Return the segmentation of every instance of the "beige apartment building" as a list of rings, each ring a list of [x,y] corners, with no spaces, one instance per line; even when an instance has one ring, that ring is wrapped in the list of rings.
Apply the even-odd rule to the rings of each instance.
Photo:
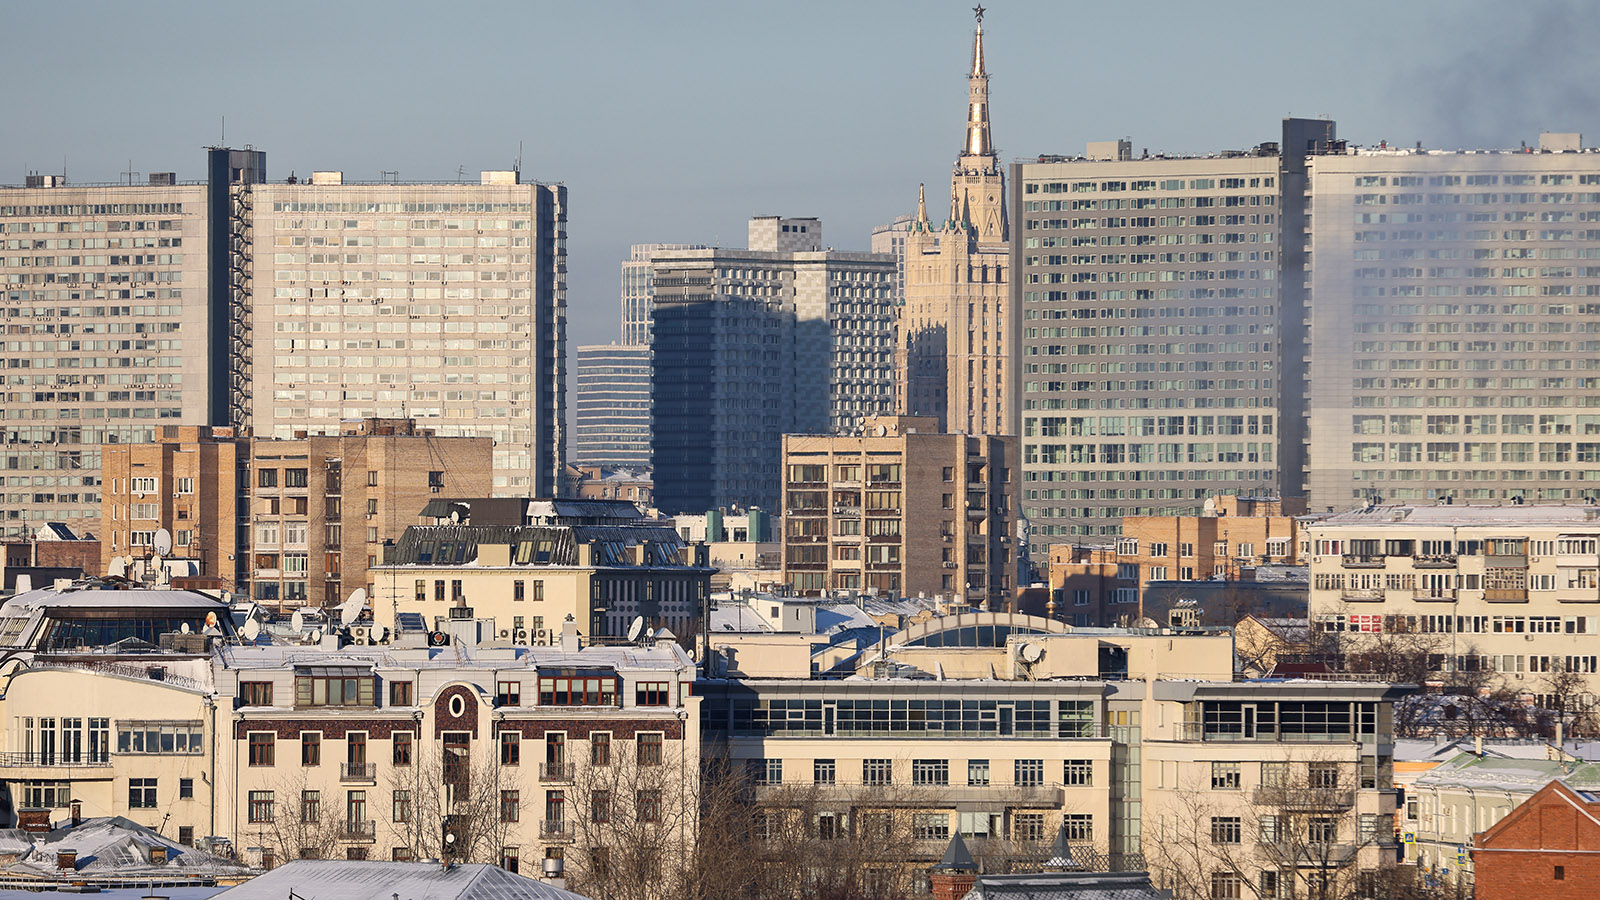
[[[1009,285],[1011,266],[1003,168],[990,134],[987,74],[983,49],[982,12],[980,8],[969,75],[969,110],[964,141],[951,173],[949,215],[940,226],[930,221],[920,188],[917,214],[904,236],[900,275],[902,298],[896,341],[896,383],[899,387],[898,413],[932,417],[942,430],[975,434],[1017,434],[1011,382],[1014,374],[1015,308]]]
[[[257,438],[250,440],[248,470],[242,493],[248,506],[238,512],[249,528],[248,584],[252,596],[264,606],[337,606],[359,587],[372,595],[377,584],[368,570],[381,561],[386,543],[399,539],[407,527],[415,524],[427,503],[442,496],[484,496],[491,493],[493,442],[489,437],[445,437],[428,428],[418,428],[413,420],[371,418],[342,424],[337,434],[300,435],[287,440]]]
[[[101,522],[101,553],[97,575],[109,572],[112,557],[152,557],[156,532],[165,527],[173,537],[172,558],[194,560],[201,576],[221,578],[225,588],[241,588],[249,578],[238,533],[238,482],[249,446],[229,427],[169,425],[159,427],[150,443],[108,445],[102,449]]]
[[[789,673],[764,665],[762,677],[722,681],[720,658],[712,658],[711,678],[697,685],[706,738],[718,742],[753,775],[766,816],[810,814],[817,833],[883,829],[898,851],[932,864],[955,833],[996,871],[1007,856],[1027,855],[1064,826],[1075,857],[1150,870],[1161,886],[1189,896],[1212,896],[1211,883],[1249,897],[1247,883],[1304,896],[1304,885],[1320,879],[1351,885],[1392,863],[1395,847],[1391,704],[1404,690],[1367,683],[1234,680],[1231,636],[1150,629],[1069,629],[1048,619],[978,612],[935,619],[905,629],[856,656],[854,678],[812,676],[807,655],[793,656]]]
[[[1590,482],[1600,477],[1600,398],[1592,372],[1599,367],[1600,266],[1594,265],[1600,213],[1600,152],[1584,148],[1579,134],[1543,134],[1536,149],[1463,151],[1378,148],[1311,159],[1310,206],[1309,426],[1308,489],[1313,509],[1343,510],[1379,497],[1381,502],[1578,502],[1597,494]]]
[[[1600,693],[1594,635],[1600,632],[1600,510],[1586,506],[1454,506],[1375,506],[1324,518],[1309,524],[1311,586],[1309,609],[1314,626],[1348,634],[1358,645],[1363,635],[1407,634],[1439,660],[1443,670],[1497,672],[1501,685],[1539,700],[1553,690],[1551,677],[1565,672],[1586,676],[1589,694]]]
[[[857,436],[785,435],[783,443],[783,579],[803,595],[862,590],[909,596],[918,594],[958,596],[997,609],[1015,589],[1016,515],[1012,497],[1016,459],[1014,438],[941,433],[934,417],[869,417]]]
[[[165,424],[207,423],[214,391],[207,353],[220,327],[208,305],[208,184],[176,182],[170,174],[151,174],[149,184],[69,185],[64,176],[28,176],[26,186],[0,186],[0,366],[0,443],[5,479],[0,528],[5,537],[23,537],[47,522],[58,521],[78,532],[100,533],[101,456],[104,445],[154,442]]]

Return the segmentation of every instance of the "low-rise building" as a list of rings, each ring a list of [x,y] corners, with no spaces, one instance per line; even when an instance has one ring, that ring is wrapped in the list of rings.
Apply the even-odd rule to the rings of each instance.
[[[1596,865],[1595,848],[1600,841],[1600,792],[1553,779],[1515,810],[1475,836],[1470,853],[1475,870],[1473,896],[1481,900],[1519,900],[1532,896],[1554,900],[1579,900],[1600,894],[1600,865]]]
[[[997,608],[1010,600],[1015,587],[1015,491],[1016,444],[1013,437],[940,433],[935,417],[871,416],[857,435],[784,435],[783,547],[784,579],[799,593],[811,595],[852,590],[880,592],[895,596],[944,594]]]
[[[564,621],[573,620],[587,636],[619,638],[627,634],[633,619],[642,617],[651,628],[666,628],[686,638],[700,629],[709,595],[712,571],[704,545],[687,545],[673,528],[648,520],[631,504],[621,501],[441,501],[423,511],[425,515],[441,514],[466,523],[409,527],[372,573],[374,618],[378,625],[394,629],[403,614],[419,614],[432,631],[449,619],[492,619],[504,638],[518,644],[551,643]]]
[[[1572,707],[1572,700],[1552,696],[1565,693],[1589,704],[1600,687],[1600,658],[1591,642],[1600,630],[1600,508],[1589,506],[1375,506],[1324,517],[1310,525],[1310,614],[1316,627],[1346,636],[1354,648],[1387,634],[1402,634],[1438,659],[1444,671],[1492,672],[1507,689],[1531,695],[1538,705]]]

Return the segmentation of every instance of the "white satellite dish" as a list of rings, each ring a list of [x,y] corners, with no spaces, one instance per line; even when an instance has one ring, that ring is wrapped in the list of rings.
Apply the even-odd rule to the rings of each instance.
[[[364,588],[357,588],[350,596],[346,602],[338,607],[340,625],[347,627],[358,621],[364,608],[366,597],[366,592]]]
[[[253,644],[259,635],[261,627],[258,621],[253,618],[249,618],[242,628],[241,633],[245,640]]]
[[[1030,664],[1036,664],[1041,660],[1044,654],[1044,648],[1037,644],[1028,643],[1022,646],[1019,651],[1020,657],[1026,662]]]
[[[191,628],[188,622],[183,622],[180,626],[180,633],[185,634],[191,634]]]
[[[302,631],[304,627],[304,614],[298,609],[291,615],[291,628],[294,632],[298,633]]]
[[[154,547],[154,551],[157,556],[166,556],[170,554],[173,548],[173,537],[170,531],[165,528],[161,528],[156,531],[153,539]]]
[[[642,616],[636,616],[630,624],[627,635],[627,640],[632,643],[638,642],[645,629],[645,621]]]
[[[319,643],[323,637],[323,633],[321,629],[313,629],[309,636],[310,643]]]
[[[125,577],[127,568],[125,560],[119,556],[114,556],[109,564],[108,575],[114,577]]]

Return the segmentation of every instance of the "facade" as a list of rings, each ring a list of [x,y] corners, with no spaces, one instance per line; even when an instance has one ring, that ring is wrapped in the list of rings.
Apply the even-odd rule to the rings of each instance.
[[[409,528],[372,574],[374,619],[380,626],[398,630],[402,615],[419,614],[429,631],[443,631],[450,619],[490,619],[500,638],[519,644],[548,644],[555,639],[563,622],[575,621],[584,635],[623,638],[635,618],[642,618],[651,629],[666,629],[686,640],[702,627],[712,572],[703,546],[687,546],[670,527],[647,524],[589,524],[569,521],[526,525],[428,525]]]
[[[238,531],[240,480],[248,453],[231,428],[174,424],[158,427],[149,443],[107,445],[102,452],[101,519],[103,526],[100,557],[87,570],[96,575],[110,571],[112,557],[152,557],[156,532],[165,527],[173,537],[173,556],[196,561],[201,576],[221,578],[225,586],[242,590],[248,579],[244,544]]]
[[[1475,869],[1473,896],[1482,900],[1510,900],[1531,896],[1563,900],[1591,897],[1600,889],[1600,871],[1595,864],[1594,847],[1600,836],[1600,799],[1594,791],[1570,786],[1554,779],[1515,811],[1476,835],[1470,852]]]
[[[576,498],[584,500],[624,500],[643,507],[651,507],[653,500],[653,480],[649,469],[611,468],[598,465],[580,465],[573,467]]]
[[[787,432],[826,433],[855,429],[866,416],[887,412],[892,405],[893,294],[896,265],[892,256],[823,249],[820,223],[816,219],[761,217],[750,220],[748,250],[714,249],[657,252],[652,259],[655,292],[652,391],[652,457],[657,505],[668,515],[736,505],[776,508],[781,436]]]
[[[896,217],[892,222],[874,228],[870,240],[870,251],[877,254],[890,254],[897,257],[898,271],[894,300],[897,307],[904,304],[905,263],[906,259],[906,237],[914,220],[913,216],[907,214]]]
[[[1581,690],[1590,704],[1600,686],[1593,637],[1600,628],[1600,583],[1595,579],[1600,550],[1600,509],[1578,506],[1379,506],[1330,516],[1309,524],[1311,586],[1309,606],[1313,627],[1348,634],[1354,640],[1398,633],[1428,644],[1445,669],[1498,673],[1502,686],[1540,701],[1551,701],[1551,694]],[[1563,674],[1581,677],[1581,688],[1554,684]],[[1566,697],[1560,705],[1570,709],[1574,698]]]
[[[1308,155],[1337,149],[1332,121],[1284,119],[1282,141],[1262,143],[1251,151],[1192,157],[1134,156],[1128,142],[1095,143],[1082,158],[1047,157],[1013,166],[1014,205],[1021,219],[1014,243],[1018,276],[1013,286],[1020,317],[1024,513],[1031,523],[1035,550],[1060,537],[1114,536],[1124,516],[1196,516],[1205,497],[1223,493],[1301,495],[1302,289],[1304,171]]]
[[[650,346],[652,342],[653,274],[651,258],[655,252],[704,249],[704,245],[655,243],[631,245],[629,258],[621,263],[620,291],[621,297],[621,344],[631,346]]]
[[[895,364],[898,413],[933,417],[944,431],[978,434],[1017,434],[1013,389],[1016,303],[1008,285],[1012,266],[1003,171],[989,131],[988,80],[983,51],[982,12],[980,7],[969,76],[969,97],[965,139],[951,174],[950,213],[937,228],[928,218],[925,199],[919,192],[918,211],[905,237]]]
[[[1541,135],[1539,151],[1365,150],[1311,160],[1311,271],[1308,486],[1314,509],[1344,509],[1376,496],[1391,502],[1578,501],[1597,493],[1582,482],[1600,476],[1587,467],[1600,458],[1600,446],[1581,439],[1600,429],[1600,418],[1584,410],[1600,404],[1592,376],[1596,306],[1587,299],[1600,293],[1600,268],[1587,264],[1600,233],[1585,226],[1600,214],[1600,153],[1581,149],[1581,135]]]
[[[344,423],[338,434],[309,435],[288,440],[251,438],[239,517],[248,525],[248,563],[243,581],[256,601],[266,607],[337,607],[358,587],[372,595],[375,584],[368,568],[380,562],[385,544],[397,540],[430,501],[440,496],[485,495],[491,491],[491,460],[495,445],[488,437],[446,437],[416,426],[415,420],[370,419]]]
[[[576,347],[576,370],[574,462],[588,465],[645,468],[650,466],[650,349],[648,345],[623,345],[611,344]]]
[[[1260,883],[1262,878],[1349,880],[1380,870],[1393,856],[1392,734],[1388,710],[1397,692],[1387,686],[1336,682],[1233,681],[1230,636],[1106,630],[1060,633],[1060,624],[1021,616],[972,614],[921,623],[863,652],[855,679],[780,674],[728,683],[714,678],[697,685],[706,739],[752,772],[768,816],[798,806],[815,815],[814,828],[886,829],[895,848],[923,866],[935,862],[955,834],[995,871],[997,857],[1036,855],[1064,825],[1075,856],[1108,860],[1113,871],[1149,867],[1159,886],[1208,897],[1211,881]]]
[[[869,417],[858,436],[785,435],[783,441],[783,577],[797,592],[808,595],[851,590],[885,592],[893,596],[921,594],[958,596],[997,610],[1015,590],[1013,559],[1016,513],[1011,501],[1016,460],[1014,438],[939,433],[934,417]]]
[[[566,187],[522,182],[517,172],[484,172],[480,184],[353,184],[336,172],[320,172],[303,184],[259,184],[235,200],[251,228],[250,256],[244,262],[256,287],[242,377],[233,392],[241,415],[259,437],[291,438],[303,430],[337,433],[340,421],[373,417],[416,419],[441,437],[486,437],[494,439],[494,491],[502,496],[554,495],[565,460]]]

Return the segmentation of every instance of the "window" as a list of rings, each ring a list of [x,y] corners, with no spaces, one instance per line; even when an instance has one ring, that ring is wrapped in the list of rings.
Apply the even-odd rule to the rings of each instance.
[[[616,677],[539,676],[539,706],[617,706]]]
[[[636,706],[665,706],[669,704],[668,682],[639,682],[636,687]]]
[[[591,757],[591,765],[599,767],[611,765],[611,741],[612,735],[608,732],[595,732],[590,735]]]
[[[413,681],[398,681],[389,683],[389,706],[414,706],[414,692]]]
[[[1377,840],[1378,834],[1378,817],[1373,814],[1360,814],[1358,821],[1358,844],[1368,844]]]
[[[1286,785],[1288,777],[1288,762],[1262,762],[1261,767],[1261,785],[1271,787],[1282,787]]]
[[[239,695],[242,706],[273,706],[272,682],[260,681],[241,681],[239,685]]]
[[[270,823],[274,820],[273,799],[273,791],[250,791],[248,798],[248,822],[253,823]]]
[[[320,790],[302,790],[300,804],[300,821],[304,824],[311,824],[318,823],[321,819],[320,796]]]
[[[520,579],[513,581],[513,601],[521,601],[525,600],[525,582]]]
[[[499,736],[500,752],[500,764],[504,766],[515,766],[520,765],[520,732],[501,732]]]
[[[1211,784],[1213,790],[1239,790],[1241,786],[1241,768],[1239,762],[1214,762],[1210,765],[1212,769]]]
[[[425,601],[427,597],[427,582],[423,579],[416,579],[414,586],[414,599],[417,601]]]
[[[520,691],[520,681],[497,681],[496,706],[521,706]]]
[[[392,817],[394,822],[400,824],[412,822],[412,805],[411,792],[407,790],[397,790],[393,792],[392,803]]]
[[[881,785],[888,785],[892,783],[892,759],[864,759],[863,764],[863,774],[862,778],[863,784],[876,786]]]
[[[912,761],[912,784],[917,785],[949,785],[949,760],[927,759],[917,759]]]
[[[1310,843],[1317,844],[1331,843],[1336,839],[1337,829],[1337,819],[1328,817],[1314,817],[1308,820],[1308,827],[1307,838]]]
[[[1234,816],[1221,817],[1214,816],[1210,818],[1211,840],[1212,844],[1240,844],[1242,840],[1242,826],[1240,817]]]
[[[1565,871],[1563,865],[1555,865],[1553,868],[1553,879],[1559,881],[1565,879]]]
[[[187,846],[194,846],[194,828],[191,826],[179,826],[178,833],[178,843]]]
[[[814,783],[821,785],[831,785],[836,783],[836,764],[834,759],[816,759],[814,763]]]
[[[637,820],[642,823],[659,823],[661,813],[661,791],[652,789],[638,791],[636,796]]]
[[[767,758],[753,761],[755,765],[755,780],[757,784],[770,785],[777,785],[783,782],[783,760],[779,758]]]
[[[596,823],[608,823],[611,819],[611,790],[602,789],[590,791],[590,819]]]
[[[1063,821],[1066,831],[1066,835],[1069,840],[1088,841],[1093,840],[1093,819],[1091,814],[1068,814],[1063,817]]]
[[[1069,786],[1091,786],[1093,782],[1092,775],[1093,771],[1092,760],[1065,760],[1063,768],[1063,784]]]
[[[1260,886],[1259,897],[1263,900],[1276,900],[1279,896],[1279,874],[1277,870],[1267,869],[1261,871],[1259,881]]]
[[[1044,771],[1043,760],[1037,759],[1019,759],[1014,762],[1014,784],[1018,786],[1038,786],[1044,783]]]
[[[392,736],[392,757],[393,765],[403,767],[412,765],[413,755],[413,732],[394,732]]]
[[[659,733],[642,733],[637,736],[636,751],[636,761],[639,766],[659,766],[662,762],[663,735]]]
[[[500,790],[500,821],[506,823],[518,822],[520,818],[520,792],[516,790]]]
[[[369,856],[369,848],[362,846],[350,846],[346,848],[346,859],[351,860],[360,861],[367,860]]]
[[[374,706],[374,679],[371,670],[346,667],[332,667],[317,666],[309,667],[296,675],[296,705],[300,707],[315,706]]]
[[[157,807],[157,786],[158,780],[153,778],[137,778],[129,780],[129,791],[128,806],[132,809],[153,809]]]
[[[321,732],[303,732],[301,736],[302,766],[319,766],[321,762]]]
[[[136,494],[149,493],[155,493],[158,488],[158,479],[154,477],[132,477],[129,481],[130,491]]]
[[[973,759],[968,761],[968,786],[989,786],[991,782],[989,759]]]
[[[1214,872],[1211,876],[1211,887],[1210,896],[1211,900],[1241,900],[1244,880],[1235,872]]]
[[[1314,789],[1336,789],[1339,785],[1339,765],[1335,763],[1310,763],[1308,773],[1308,785]]]
[[[948,813],[918,813],[913,815],[913,839],[920,841],[949,841],[950,819]]]
[[[1013,814],[1013,838],[1018,841],[1025,842],[1040,842],[1045,840],[1045,834],[1044,815],[1040,813],[1019,813]]]
[[[275,733],[250,732],[248,736],[248,765],[253,766],[274,766]]]
[[[258,486],[263,488],[276,487],[278,482],[278,469],[262,469],[258,470]]]
[[[1258,818],[1259,826],[1259,839],[1262,844],[1275,844],[1280,842],[1280,828],[1278,819],[1276,815],[1263,815]]]
[[[190,777],[185,777],[179,779],[179,799],[194,799],[194,780]]]
[[[436,493],[440,492],[444,488],[445,480],[443,471],[428,471],[428,485],[431,492]]]

